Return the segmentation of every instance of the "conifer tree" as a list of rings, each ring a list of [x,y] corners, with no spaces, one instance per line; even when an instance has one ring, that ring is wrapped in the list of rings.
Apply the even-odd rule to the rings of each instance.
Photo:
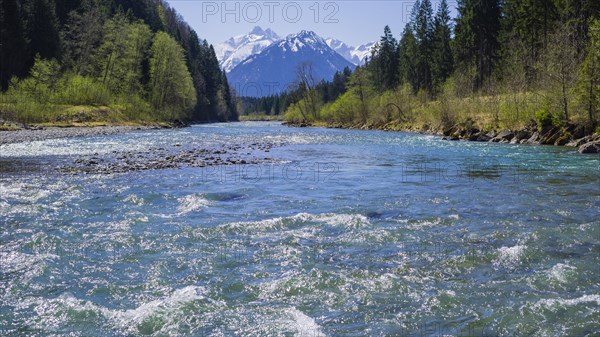
[[[432,76],[434,88],[438,89],[452,73],[454,69],[454,63],[451,46],[451,37],[450,14],[447,2],[446,0],[442,0],[442,1],[434,19],[434,26],[432,48]]]
[[[431,92],[432,88],[432,77],[431,72],[432,54],[431,56],[432,48],[433,18],[433,10],[430,0],[422,0],[416,16],[415,29],[415,35],[417,46],[416,65],[415,63],[418,83],[418,88]]]
[[[475,74],[472,80],[473,89],[477,90],[481,88],[486,80],[491,77],[493,71],[499,56],[499,35],[501,27],[500,23],[501,17],[501,8],[499,0],[460,0],[458,8],[459,15],[456,21],[455,36],[455,58],[457,61],[457,66],[463,71],[473,69]]]

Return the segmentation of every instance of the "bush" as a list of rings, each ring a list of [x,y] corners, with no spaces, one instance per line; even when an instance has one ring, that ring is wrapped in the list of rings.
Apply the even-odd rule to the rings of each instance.
[[[552,115],[547,108],[542,108],[536,112],[536,120],[538,127],[540,131],[545,128],[552,127],[554,124],[553,117]]]
[[[113,103],[109,90],[102,84],[90,78],[77,75],[65,75],[61,80],[57,91],[55,91],[51,98],[51,101],[56,104],[79,105],[87,105],[104,106]]]

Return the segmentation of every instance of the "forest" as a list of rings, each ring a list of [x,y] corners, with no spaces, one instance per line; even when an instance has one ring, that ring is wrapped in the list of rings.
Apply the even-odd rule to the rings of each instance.
[[[0,53],[0,118],[25,123],[70,124],[80,122],[148,123],[181,121],[206,122],[237,120],[237,108],[224,72],[220,68],[213,47],[200,37],[165,1],[157,0],[2,0],[0,10],[0,39],[2,46]]]
[[[398,129],[441,128],[458,123],[470,123],[481,129],[518,129],[532,124],[560,126],[579,125],[585,128],[587,133],[592,133],[598,125],[600,90],[600,2],[593,0],[458,0],[457,17],[453,19],[447,1],[442,0],[435,11],[430,0],[418,0],[414,5],[410,20],[397,40],[387,25],[382,36],[365,65],[356,69],[344,82],[339,97],[325,97],[320,87],[334,86],[333,82],[316,84],[298,80],[297,90],[300,94],[297,100],[290,102],[285,117],[291,123],[325,124],[329,126]]]

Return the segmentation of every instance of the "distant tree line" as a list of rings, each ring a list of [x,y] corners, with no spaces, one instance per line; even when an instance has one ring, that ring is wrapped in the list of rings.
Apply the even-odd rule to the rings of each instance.
[[[347,91],[346,85],[352,73],[348,67],[335,73],[333,79],[329,81],[323,80],[315,84],[312,83],[298,82],[292,85],[289,90],[276,95],[272,95],[258,98],[254,97],[240,97],[240,104],[239,111],[245,115],[271,115],[273,116],[282,114],[288,109],[290,105],[298,102],[304,97],[303,93],[310,89],[314,90],[319,100],[325,102],[334,101]]]
[[[122,107],[127,111],[141,111],[155,118],[164,120],[179,119],[199,121],[220,121],[237,120],[237,108],[224,72],[220,68],[213,47],[200,37],[164,0],[2,0],[0,7],[0,40],[2,44],[0,55],[0,86],[4,93],[0,113],[18,118],[23,104],[41,111],[34,119],[50,118],[48,105],[104,105]]]
[[[416,0],[409,20],[399,38],[395,38],[388,25],[365,65],[356,69],[344,84],[348,91],[336,99],[323,97],[318,103],[318,112],[313,119],[344,123],[387,122],[409,118],[418,119],[423,115],[437,115],[424,118],[429,122],[450,122],[466,112],[456,110],[460,107],[472,112],[469,116],[484,119],[488,127],[507,126],[526,123],[531,119],[544,119],[558,125],[575,121],[593,127],[598,124],[600,87],[600,0],[459,0],[457,8],[458,16],[453,20],[446,0],[442,0],[435,11],[430,0]],[[298,103],[289,105],[288,119],[297,120],[305,119]]]

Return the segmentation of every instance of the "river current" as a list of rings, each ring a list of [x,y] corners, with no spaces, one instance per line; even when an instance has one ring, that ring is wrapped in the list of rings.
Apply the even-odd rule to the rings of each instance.
[[[435,136],[393,132],[286,127],[277,123],[249,122],[228,124],[197,125],[186,129],[143,131],[97,137],[58,139],[0,146],[0,336],[600,336],[600,157],[577,154],[572,148],[445,141]],[[69,174],[59,169],[82,156],[183,147],[217,149],[230,144],[259,144],[266,141],[274,145],[268,153],[272,161],[257,164],[187,167],[108,174]]]

